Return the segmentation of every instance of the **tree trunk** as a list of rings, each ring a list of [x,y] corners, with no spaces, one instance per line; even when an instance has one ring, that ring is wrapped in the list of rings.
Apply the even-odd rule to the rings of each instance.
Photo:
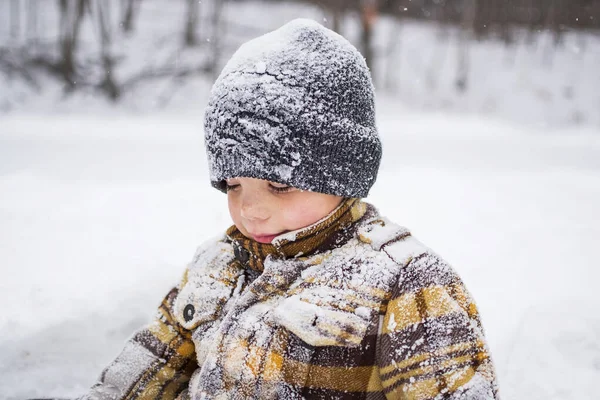
[[[114,69],[114,60],[111,54],[111,33],[109,27],[109,23],[110,19],[109,10],[110,3],[98,0],[96,4],[98,27],[99,25],[101,48],[101,58],[104,71],[104,78],[100,86],[107,94],[112,101],[116,100],[120,96],[120,92],[119,88],[115,82],[113,73]]]
[[[331,2],[332,24],[332,30],[340,34],[341,34],[341,24],[344,13],[344,0],[334,0]]]
[[[21,15],[20,10],[20,0],[11,0],[10,5],[10,35],[13,40],[16,41],[20,35],[20,19]]]
[[[400,43],[402,24],[400,17],[395,17],[393,21],[393,27],[390,31],[389,44],[388,44],[386,65],[385,72],[385,80],[384,87],[391,92],[398,92],[401,74],[399,74],[401,56],[400,55]]]
[[[367,64],[373,76],[374,66],[372,43],[372,33],[377,13],[377,0],[362,0],[361,15],[362,28],[361,37],[361,48]]]
[[[184,42],[185,46],[191,47],[196,45],[198,41],[197,40],[196,32],[198,19],[199,9],[199,0],[187,0],[187,6],[186,23],[184,35]],[[218,2],[220,0],[215,0]]]
[[[33,47],[37,47],[38,41],[38,18],[39,4],[38,0],[29,0],[27,4],[27,32],[28,40],[29,44]]]
[[[74,55],[76,47],[79,30],[81,24],[85,9],[88,5],[88,0],[79,0],[75,1],[63,0],[59,0],[58,4],[59,6],[59,52],[61,56],[58,67],[68,88],[72,89],[76,85],[75,76],[75,70]]]
[[[122,30],[125,32],[130,32],[133,30],[133,26],[134,16],[139,6],[139,0],[123,0],[124,4],[124,13],[121,25]]]
[[[470,41],[472,40],[478,5],[478,0],[463,0],[463,12],[459,36],[458,53],[458,74],[456,84],[458,91],[465,92],[468,84],[469,66],[469,52]]]
[[[554,45],[556,46],[558,38],[559,33],[557,24],[556,23],[557,15],[556,4],[556,0],[548,0],[548,3],[544,23],[544,27],[548,33],[552,33],[554,41]],[[548,41],[546,41],[543,52],[543,57],[544,61],[548,66],[552,66],[553,60],[553,55],[555,50]]]
[[[213,31],[212,36],[210,39],[211,47],[211,57],[207,69],[215,79],[218,74],[217,70],[221,54],[221,50],[220,37],[222,33],[221,30],[221,22],[223,7],[225,0],[213,0],[212,27]]]

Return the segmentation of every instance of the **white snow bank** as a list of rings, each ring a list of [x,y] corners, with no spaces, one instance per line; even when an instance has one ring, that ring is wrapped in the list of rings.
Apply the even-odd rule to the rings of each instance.
[[[0,120],[0,299],[4,305],[0,320],[0,399],[20,399],[36,396],[75,396],[83,392],[117,353],[134,329],[149,321],[163,296],[180,278],[198,243],[230,226],[224,195],[209,186],[198,116],[161,114],[150,117],[121,115],[33,117],[28,114],[16,114]],[[411,228],[416,237],[450,262],[460,274],[479,306],[504,396],[510,399],[595,399],[594,383],[600,378],[600,350],[596,344],[600,326],[596,250],[600,237],[600,136],[595,130],[535,131],[489,119],[409,113],[397,103],[380,95],[378,120],[385,149],[380,175],[369,199],[391,220]]]

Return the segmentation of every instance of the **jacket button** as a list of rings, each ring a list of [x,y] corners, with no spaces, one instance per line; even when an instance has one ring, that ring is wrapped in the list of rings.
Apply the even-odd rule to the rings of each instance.
[[[237,259],[243,263],[247,263],[249,259],[249,253],[247,250],[240,246],[234,246],[234,255]]]
[[[195,310],[194,306],[190,304],[188,304],[184,309],[183,314],[185,321],[188,322],[192,320],[194,316]]]

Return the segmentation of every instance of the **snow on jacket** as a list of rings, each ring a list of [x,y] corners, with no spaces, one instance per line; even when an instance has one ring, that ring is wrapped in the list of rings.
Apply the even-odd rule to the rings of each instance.
[[[180,285],[169,293],[161,304],[156,321],[132,336],[119,356],[102,373],[98,382],[82,400],[176,399],[464,399],[483,400],[499,398],[495,374],[476,305],[456,272],[433,252],[413,238],[407,230],[378,215],[375,207],[356,199],[348,199],[327,217],[311,226],[276,238],[273,245],[264,245],[245,238],[232,226],[223,237],[208,242],[199,248]]]

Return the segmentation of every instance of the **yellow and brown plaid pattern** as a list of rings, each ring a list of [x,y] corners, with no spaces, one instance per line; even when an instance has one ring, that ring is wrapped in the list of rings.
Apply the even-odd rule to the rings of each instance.
[[[195,348],[191,336],[192,332],[184,330],[177,322],[172,314],[174,300],[178,293],[178,288],[173,288],[163,300],[159,308],[156,320],[149,326],[135,333],[127,343],[123,351],[102,373],[97,384],[92,387],[89,392],[77,400],[166,400],[183,399],[191,376],[198,367],[196,360]]]
[[[409,399],[422,400],[434,398],[440,394],[450,394],[460,389],[477,373],[487,378],[492,389],[495,380],[493,368],[483,336],[470,327],[472,320],[479,320],[474,302],[471,302],[461,281],[457,280],[451,284],[426,286],[407,293],[397,292],[389,303],[382,325],[381,345],[386,351],[397,355],[385,357],[380,361],[382,384],[388,399]],[[401,347],[411,344],[411,351],[404,351]],[[490,394],[490,398],[496,398],[497,394]]]
[[[499,400],[494,368],[487,347],[476,305],[460,279],[440,258],[428,252],[411,260],[402,270],[402,278],[387,291],[378,290],[370,299],[378,304],[356,304],[380,311],[375,313],[364,336],[356,339],[351,346],[341,345],[310,346],[290,331],[268,324],[259,324],[262,333],[231,341],[232,347],[217,357],[223,370],[237,371],[232,375],[223,375],[227,381],[222,384],[229,392],[221,394],[224,399],[303,398],[358,400],[406,400],[459,399]],[[107,399],[101,395],[103,385],[108,386],[114,371],[126,371],[128,366],[146,360],[143,368],[122,378],[122,395],[115,400],[188,400],[194,396],[188,390],[188,383],[197,367],[192,332],[182,328],[173,315],[173,305],[179,289],[173,289],[162,302],[156,322],[133,336],[130,342],[136,345],[135,351],[125,351],[104,372],[99,382],[85,399]],[[332,236],[347,228],[356,237],[357,222],[364,216],[372,220],[374,209],[355,199],[347,199],[329,218],[299,233],[295,241],[273,245],[256,245],[232,226],[226,234],[254,255],[248,265],[256,277],[262,269],[262,262],[268,253],[293,257],[300,252],[307,254],[333,247]],[[331,287],[338,285],[350,288],[351,282],[326,282]],[[355,287],[357,299],[362,292],[372,293],[368,287]],[[467,389],[473,381],[477,382],[477,395]],[[351,312],[357,308],[341,304],[339,310]],[[306,285],[326,285],[317,278]],[[261,337],[266,346],[257,345],[256,337]],[[264,334],[273,336],[264,342]],[[432,276],[432,271],[446,271]],[[348,304],[356,302],[348,298]]]

